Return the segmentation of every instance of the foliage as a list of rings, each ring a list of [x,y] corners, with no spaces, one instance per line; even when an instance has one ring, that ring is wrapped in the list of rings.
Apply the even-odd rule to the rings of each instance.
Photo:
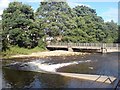
[[[38,42],[38,47],[41,48],[46,49],[46,45],[43,40],[44,39],[40,39]]]
[[[118,35],[116,34],[118,33],[117,24],[112,21],[110,22],[105,23],[103,19],[101,18],[103,17],[97,16],[97,14],[95,10],[85,6],[76,6],[72,11],[77,14],[76,15],[75,21],[77,25],[77,27],[72,30],[70,30],[64,34],[65,36],[64,38],[63,36],[63,41],[66,41],[67,39],[67,42],[79,42],[83,43],[88,42],[106,42],[108,43],[117,42]]]
[[[66,2],[41,2],[40,7],[37,9],[36,16],[40,21],[41,28],[43,29],[45,34],[51,37],[55,37],[58,36],[63,35],[63,32],[67,31],[74,28],[75,26],[76,28],[76,26],[75,22],[70,19],[74,17],[74,15],[72,13],[71,9]]]
[[[120,43],[120,25],[118,25],[118,38],[117,42]]]
[[[107,36],[106,41],[111,42],[118,42],[118,30],[119,30],[116,22],[115,24],[113,20],[110,21],[112,22],[107,22],[105,23],[107,27],[106,30],[106,34]]]
[[[0,22],[0,26],[3,25],[0,28],[0,34],[2,34],[2,42],[3,47],[2,48],[4,51],[8,49],[9,45],[16,45],[20,47],[29,48],[33,48],[37,46],[41,48],[45,49],[46,44],[43,41],[43,36],[45,39],[45,36],[53,37],[55,39],[52,41],[58,42],[55,37],[60,37],[62,36],[61,42],[72,42],[76,43],[78,42],[83,43],[88,42],[88,43],[92,42],[95,43],[99,42],[103,43],[104,42],[109,43],[118,42],[118,24],[112,21],[110,22],[103,22],[105,21],[101,18],[103,17],[98,16],[95,10],[89,7],[85,6],[77,6],[74,8],[70,8],[68,4],[65,2],[54,2],[50,0],[46,0],[49,2],[41,2],[40,5],[35,13],[34,12],[30,5],[23,4],[20,2],[13,2],[9,4],[8,8],[5,9],[2,16],[2,22]],[[3,28],[3,32],[1,31]]]
[[[27,55],[28,54],[34,53],[35,52],[44,51],[45,49],[38,47],[32,48],[34,49],[29,49],[17,46],[10,46],[10,49],[2,52],[1,54],[5,57],[10,57],[12,55],[23,54]]]
[[[4,10],[2,17],[2,20],[3,32],[6,32],[7,36],[10,36],[8,37],[9,39],[9,43],[12,45],[17,45],[21,47],[30,48],[36,47],[38,44],[38,39],[42,37],[41,34],[42,30],[40,30],[40,28],[38,24],[37,24],[35,19],[34,18],[34,13],[31,7],[31,6],[26,5],[19,2],[14,2],[10,3],[8,8]]]
[[[2,24],[2,20],[0,20],[0,51],[5,51],[10,48],[9,47],[9,46],[6,33],[4,31],[3,33]]]

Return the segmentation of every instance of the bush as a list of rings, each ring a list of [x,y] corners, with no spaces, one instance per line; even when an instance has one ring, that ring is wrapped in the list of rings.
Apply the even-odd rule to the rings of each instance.
[[[40,39],[38,42],[38,47],[44,49],[46,49],[46,43],[42,40],[44,39]]]

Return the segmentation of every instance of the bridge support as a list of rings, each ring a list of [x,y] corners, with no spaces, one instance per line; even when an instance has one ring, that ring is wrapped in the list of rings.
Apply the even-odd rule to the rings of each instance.
[[[68,49],[68,51],[73,52],[73,51],[72,47],[69,43],[67,47]]]
[[[107,53],[107,49],[105,48],[101,48],[100,52],[101,50],[101,53]]]
[[[68,51],[73,52],[73,49],[70,47],[68,47]]]

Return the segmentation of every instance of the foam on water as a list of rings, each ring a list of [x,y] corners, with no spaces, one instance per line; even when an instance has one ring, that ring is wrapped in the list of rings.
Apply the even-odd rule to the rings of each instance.
[[[34,61],[27,63],[34,66],[37,66],[40,70],[52,72],[56,72],[57,69],[63,67],[67,66],[72,65],[78,64],[84,62],[90,62],[92,60],[88,60],[84,61],[75,61],[66,63],[52,64],[47,63],[43,63],[43,61]]]

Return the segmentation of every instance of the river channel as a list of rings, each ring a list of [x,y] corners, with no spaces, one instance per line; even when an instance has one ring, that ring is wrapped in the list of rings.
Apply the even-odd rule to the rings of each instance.
[[[108,54],[93,53],[93,54],[82,56],[76,56],[58,57],[51,57],[43,59],[39,59],[29,60],[25,62],[17,62],[17,60],[16,59],[13,63],[12,61],[12,65],[4,66],[4,62],[3,62],[2,72],[0,72],[0,76],[2,76],[2,88],[109,88],[113,86],[110,84],[108,84],[97,82],[87,80],[83,80],[74,78],[67,77],[54,74],[48,73],[37,72],[38,68],[34,66],[32,66],[31,62],[34,63],[32,62],[40,63],[46,65],[50,65],[55,67],[59,65],[64,65],[64,68],[63,66],[58,68],[43,67],[42,66],[41,71],[45,69],[46,70],[53,70],[53,69],[58,72],[65,72],[83,74],[102,75],[118,77],[118,53],[106,53]]]

